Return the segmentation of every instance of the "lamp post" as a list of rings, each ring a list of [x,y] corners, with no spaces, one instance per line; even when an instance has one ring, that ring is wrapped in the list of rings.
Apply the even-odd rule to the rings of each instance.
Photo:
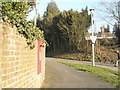
[[[90,9],[91,19],[91,26],[92,24],[91,28],[92,32],[92,37],[93,35],[93,27],[92,29],[94,22],[93,18],[94,14],[93,16],[94,9]]]
[[[92,28],[94,23],[93,18],[93,13],[94,9],[90,9],[92,21],[91,19],[92,22],[90,23],[92,24],[91,28],[92,32],[92,36],[90,36],[90,38],[92,42],[92,65],[95,66],[94,53],[94,45],[97,37],[95,36],[94,35],[93,28]]]

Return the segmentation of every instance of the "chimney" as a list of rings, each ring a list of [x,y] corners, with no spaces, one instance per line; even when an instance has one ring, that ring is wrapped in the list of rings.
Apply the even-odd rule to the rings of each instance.
[[[104,33],[104,27],[101,27],[101,33]]]

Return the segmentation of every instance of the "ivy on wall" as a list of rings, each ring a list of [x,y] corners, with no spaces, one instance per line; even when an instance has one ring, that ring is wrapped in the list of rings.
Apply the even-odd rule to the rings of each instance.
[[[0,15],[1,15],[0,22],[7,22],[9,20],[11,24],[16,26],[19,33],[23,35],[26,38],[27,42],[27,43],[31,49],[35,47],[34,43],[32,43],[36,40],[43,40],[41,41],[45,42],[44,38],[43,31],[42,31],[34,25],[32,19],[31,21],[27,21],[26,18],[28,13],[33,10],[35,6],[35,2],[1,2],[0,5],[1,8],[0,9],[1,14]]]

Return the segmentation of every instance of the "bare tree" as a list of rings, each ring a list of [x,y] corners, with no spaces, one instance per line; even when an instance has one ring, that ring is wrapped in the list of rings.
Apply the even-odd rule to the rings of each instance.
[[[106,2],[102,0],[101,0],[100,4],[99,4],[101,8],[97,7],[97,10],[100,11],[99,14],[100,17],[105,21],[111,25],[115,26],[114,25],[112,22],[114,21],[115,22],[120,22],[120,13],[119,15],[120,11],[119,13],[120,9],[120,1],[116,0],[114,0],[110,2],[109,0]]]

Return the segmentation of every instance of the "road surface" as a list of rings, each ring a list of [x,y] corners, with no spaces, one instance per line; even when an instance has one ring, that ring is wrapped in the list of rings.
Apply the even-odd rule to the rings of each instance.
[[[63,64],[62,64],[52,61],[56,59],[54,58],[46,58],[46,78],[44,82],[42,87],[45,88],[115,88],[115,87],[103,80],[102,80],[98,77],[94,76],[91,74],[87,72],[81,71],[76,69]]]

